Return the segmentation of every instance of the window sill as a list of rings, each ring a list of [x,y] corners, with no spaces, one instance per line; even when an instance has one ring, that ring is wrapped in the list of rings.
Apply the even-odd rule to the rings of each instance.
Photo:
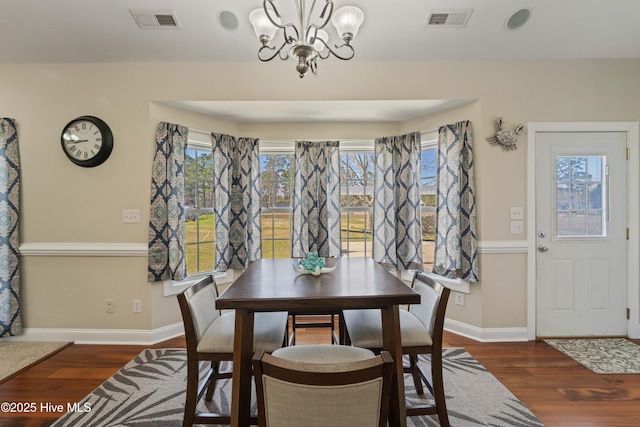
[[[181,281],[176,281],[168,280],[164,281],[164,297],[179,294],[204,276],[204,274],[199,274],[190,276]],[[233,270],[230,269],[225,272],[212,272],[217,285],[231,283],[234,278]]]
[[[443,277],[426,270],[423,273],[429,277],[441,283],[447,287],[452,291],[469,294],[470,290],[469,282],[459,279],[452,279]],[[414,276],[415,270],[402,270],[401,273],[400,278],[405,281],[411,282]]]

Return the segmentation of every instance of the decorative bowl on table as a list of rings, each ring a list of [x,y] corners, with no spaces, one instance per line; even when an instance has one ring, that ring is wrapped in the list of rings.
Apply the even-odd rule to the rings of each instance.
[[[325,257],[319,257],[317,252],[310,252],[306,258],[302,258],[297,260],[294,260],[293,264],[293,268],[297,273],[302,274],[309,274],[317,276],[323,273],[328,273],[334,271],[336,268],[336,266],[330,267],[326,267]]]

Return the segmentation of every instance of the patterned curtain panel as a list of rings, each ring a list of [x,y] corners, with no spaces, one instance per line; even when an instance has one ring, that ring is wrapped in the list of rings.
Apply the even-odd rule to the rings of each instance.
[[[251,138],[237,138],[227,135],[212,133],[214,196],[214,209],[216,240],[215,269],[219,271],[225,271],[229,268],[236,269],[244,269],[248,263],[261,258],[261,236],[259,174],[259,140]]]
[[[17,128],[13,119],[0,118],[0,326],[1,330],[0,337],[22,335],[22,327],[19,302],[19,232],[19,154]]]
[[[373,259],[388,269],[411,270],[423,270],[421,217],[420,210],[420,161],[421,143],[419,131],[405,135],[375,139],[374,197],[375,201],[373,212],[374,232]]]
[[[319,142],[297,141],[295,149],[295,173],[293,218],[294,222],[292,241],[292,252],[294,257],[306,256],[310,252],[315,252],[324,257],[339,257],[341,253],[340,214],[339,155],[339,141],[323,141]]]
[[[149,234],[148,281],[173,280],[182,280],[186,275],[186,262],[184,248],[185,235],[184,222],[184,168],[185,152],[188,134],[188,128],[175,124],[162,122],[158,124],[156,139],[156,150],[152,170],[152,177]]]
[[[433,272],[446,277],[463,279],[472,282],[479,281],[476,238],[476,213],[472,147],[472,130],[470,121],[465,121],[439,128],[437,184],[436,227],[434,263]]]

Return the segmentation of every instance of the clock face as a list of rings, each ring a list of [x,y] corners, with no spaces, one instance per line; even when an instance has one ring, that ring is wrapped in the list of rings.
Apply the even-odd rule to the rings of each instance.
[[[64,142],[66,152],[72,157],[78,160],[85,161],[93,158],[99,153],[103,143],[102,133],[94,124],[86,120],[80,120],[73,123],[65,129],[62,137]]]
[[[76,119],[67,124],[63,130],[61,137],[62,148],[69,159],[74,163],[80,166],[87,167],[93,167],[101,164],[108,158],[111,153],[113,145],[113,138],[110,130],[107,124],[102,120],[92,116],[84,116]]]

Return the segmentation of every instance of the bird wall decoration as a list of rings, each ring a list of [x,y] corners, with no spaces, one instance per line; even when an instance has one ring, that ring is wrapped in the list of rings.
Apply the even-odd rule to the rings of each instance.
[[[493,145],[501,145],[503,149],[508,151],[510,150],[517,149],[516,144],[518,135],[524,130],[524,126],[522,123],[518,124],[514,130],[502,130],[503,117],[496,118],[496,133],[490,137],[486,138],[489,143]]]

